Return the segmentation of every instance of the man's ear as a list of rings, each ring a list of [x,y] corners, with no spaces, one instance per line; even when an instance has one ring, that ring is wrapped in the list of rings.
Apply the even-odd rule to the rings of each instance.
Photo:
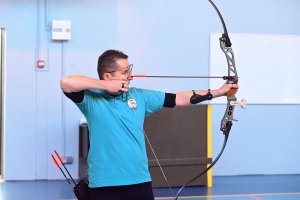
[[[104,73],[103,76],[104,81],[105,80],[109,80],[111,78],[111,74],[109,73]]]

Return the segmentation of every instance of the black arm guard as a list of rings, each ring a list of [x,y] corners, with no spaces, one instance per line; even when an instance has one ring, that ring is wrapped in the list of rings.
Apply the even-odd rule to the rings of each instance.
[[[163,106],[166,107],[171,108],[175,107],[176,103],[176,94],[170,93],[165,93],[165,98]]]
[[[196,94],[194,90],[192,90],[193,94],[191,97],[190,102],[192,104],[196,104],[206,100],[210,100],[214,97],[213,96],[210,92],[210,89],[208,89],[208,93],[207,94],[203,96]]]

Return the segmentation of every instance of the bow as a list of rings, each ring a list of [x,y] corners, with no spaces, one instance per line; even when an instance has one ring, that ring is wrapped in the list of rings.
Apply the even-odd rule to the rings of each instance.
[[[219,16],[223,26],[224,32],[220,38],[219,37],[220,45],[220,46],[226,57],[228,66],[228,76],[235,77],[232,79],[228,79],[226,83],[229,84],[237,83],[238,81],[238,76],[235,63],[234,54],[232,48],[231,49],[232,44],[229,37],[226,26],[222,17],[218,9],[214,3],[210,0],[209,1],[215,9]],[[232,124],[233,120],[237,121],[237,119],[233,118],[234,107],[235,107],[237,99],[235,96],[235,91],[236,90],[232,89],[226,94],[227,98],[227,107],[225,113],[221,122],[221,128],[220,128],[223,132],[225,136],[229,134]]]
[[[241,102],[237,102],[237,99],[235,95],[236,92],[235,89],[229,89],[231,90],[226,93],[227,99],[227,105],[225,113],[221,121],[221,125],[220,129],[223,133],[225,137],[223,145],[221,150],[219,154],[209,167],[199,174],[193,178],[181,187],[178,192],[174,199],[177,200],[178,197],[183,189],[188,185],[200,177],[204,174],[214,166],[221,156],[225,148],[231,128],[232,124],[232,121],[237,121],[237,119],[233,118],[233,116],[235,105],[241,105],[241,107],[245,108],[246,106],[246,100],[243,99]],[[228,84],[233,84],[238,82],[238,76],[235,63],[234,54],[232,48],[231,49],[232,44],[229,37],[225,23],[221,14],[216,6],[212,1],[213,0],[208,0],[214,8],[218,14],[223,26],[224,32],[220,38],[219,38],[221,50],[223,51],[226,57],[227,61],[228,69],[228,73],[227,77],[232,77],[225,82]]]
[[[231,89],[226,93],[227,99],[227,105],[225,113],[221,121],[221,125],[220,129],[223,133],[225,137],[224,138],[224,142],[221,151],[209,167],[199,174],[183,185],[178,191],[176,196],[174,196],[169,183],[163,171],[145,132],[144,131],[145,136],[154,155],[160,169],[175,200],[177,199],[183,189],[191,183],[200,177],[204,174],[214,166],[221,156],[225,148],[232,125],[232,121],[237,121],[237,119],[233,118],[233,114],[235,105],[239,105],[243,108],[247,107],[246,106],[246,101],[244,98],[241,102],[237,102],[237,98],[235,97],[236,89]],[[231,47],[232,44],[229,37],[223,18],[215,4],[210,0],[208,0],[214,8],[218,14],[223,26],[224,32],[220,38],[219,38],[221,50],[223,51],[226,57],[228,66],[228,75],[221,77],[198,77],[169,76],[156,76],[138,75],[130,76],[130,81],[134,77],[138,77],[161,78],[223,78],[227,84],[233,84],[238,83],[238,76],[235,63],[234,54]],[[138,58],[142,48],[146,40],[158,13],[164,0],[162,0],[157,11],[149,29],[143,42],[138,52],[136,59]]]

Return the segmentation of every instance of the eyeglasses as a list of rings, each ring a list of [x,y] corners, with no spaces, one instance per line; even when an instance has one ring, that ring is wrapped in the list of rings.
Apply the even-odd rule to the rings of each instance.
[[[113,71],[107,72],[105,73],[113,73],[117,71],[121,71],[119,70],[127,69],[122,72],[125,74],[130,74],[132,72],[133,64],[130,64],[130,65],[124,68],[121,68]]]

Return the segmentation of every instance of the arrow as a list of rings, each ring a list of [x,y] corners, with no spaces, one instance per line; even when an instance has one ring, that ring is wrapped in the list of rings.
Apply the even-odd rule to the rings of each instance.
[[[134,75],[128,76],[128,80],[129,78],[130,80],[134,78],[222,78],[224,80],[234,80],[237,78],[234,76],[156,76],[141,74],[136,74]]]

